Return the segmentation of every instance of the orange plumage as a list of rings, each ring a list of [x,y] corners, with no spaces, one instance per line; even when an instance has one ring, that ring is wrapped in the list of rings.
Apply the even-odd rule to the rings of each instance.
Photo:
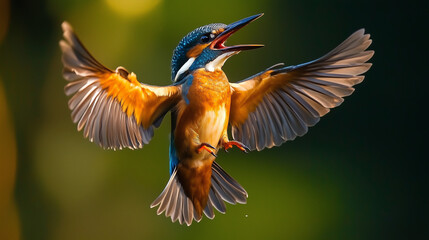
[[[65,88],[66,94],[72,96],[69,102],[73,120],[87,138],[105,148],[117,149],[126,148],[136,149],[148,144],[166,114],[171,112],[170,178],[164,190],[150,206],[158,206],[157,214],[165,213],[174,222],[190,224],[194,221],[200,221],[204,213],[210,219],[214,218],[214,208],[224,214],[226,210],[225,202],[246,204],[248,195],[242,186],[224,171],[215,160],[219,149],[228,149],[234,146],[245,152],[278,146],[287,141],[303,135],[324,115],[343,102],[343,97],[350,95],[354,90],[353,86],[363,81],[363,74],[372,66],[368,61],[375,52],[366,50],[371,43],[370,36],[360,29],[327,54],[311,62],[287,67],[276,65],[238,83],[230,83],[221,68],[227,59],[241,51],[258,48],[263,45],[247,45],[225,46],[225,42],[229,36],[262,15],[260,14],[243,19],[231,24],[210,24],[196,29],[184,37],[174,51],[172,63],[172,85],[161,87],[140,83],[134,74],[119,66],[115,72],[103,66],[85,49],[67,22],[63,23],[64,39],[59,43],[63,52],[64,78],[69,81]],[[228,126],[232,133],[232,142],[228,137]]]
[[[181,183],[196,208],[199,215],[201,215],[203,210],[206,205],[209,191],[211,184],[211,165],[215,158],[207,152],[198,153],[198,149],[201,143],[207,143],[217,148],[221,147],[219,140],[226,129],[228,125],[231,91],[228,80],[223,71],[219,70],[213,72],[209,72],[203,69],[199,69],[192,75],[193,79],[185,97],[189,100],[189,104],[186,104],[184,99],[179,104],[176,128],[174,134],[175,144],[180,162],[178,166],[178,175]]]

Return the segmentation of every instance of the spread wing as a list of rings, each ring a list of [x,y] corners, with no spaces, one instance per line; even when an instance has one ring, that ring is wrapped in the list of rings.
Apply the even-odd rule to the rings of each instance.
[[[363,74],[371,67],[371,63],[366,63],[373,55],[375,51],[365,51],[371,43],[370,34],[364,34],[364,30],[362,29],[354,33],[334,49],[322,57],[313,61],[299,65],[279,68],[274,66],[254,76],[240,82],[231,84],[233,91],[231,106],[230,121],[233,138],[244,143],[252,150],[261,150],[267,147],[277,146],[288,140],[293,140],[297,136],[301,136],[305,134],[310,126],[315,125],[323,115],[329,112],[331,108],[338,106],[343,102],[343,97],[350,95],[354,90],[353,85],[360,83],[364,78]]]
[[[100,64],[85,48],[77,37],[68,23],[64,22],[62,26],[64,39],[59,42],[63,53],[62,60],[64,66],[63,73],[64,78],[69,82],[65,87],[65,94],[71,97],[68,103],[74,123],[77,123],[77,130],[82,130],[85,137],[105,148],[117,149],[128,148],[135,149],[140,148],[151,140],[155,127],[159,127],[164,116],[180,99],[181,86],[171,86],[161,87],[146,85],[138,82],[134,73],[130,73],[122,66],[113,71]]]

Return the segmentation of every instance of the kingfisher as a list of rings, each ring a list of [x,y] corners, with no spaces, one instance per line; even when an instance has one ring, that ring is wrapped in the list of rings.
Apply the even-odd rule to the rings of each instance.
[[[214,23],[197,28],[185,36],[174,50],[171,65],[171,86],[154,86],[139,82],[135,74],[120,66],[112,70],[99,63],[87,50],[67,22],[62,22],[63,36],[60,45],[62,51],[63,77],[69,82],[65,87],[65,94],[71,97],[68,102],[73,122],[77,124],[77,131],[83,131],[84,137],[106,149],[141,148],[150,141],[166,114],[171,113],[171,130],[169,154],[169,168],[170,178],[161,194],[150,206],[157,207],[158,216],[163,213],[173,221],[190,226],[193,221],[199,222],[204,215],[211,220],[215,217],[214,209],[221,213],[226,211],[225,202],[232,204],[245,204],[248,197],[247,191],[216,162],[218,150],[236,147],[244,152],[255,150],[259,151],[279,145],[298,136],[302,136],[326,114],[333,108],[340,105],[345,97],[353,93],[353,86],[363,81],[365,72],[372,66],[367,62],[375,52],[368,49],[372,41],[363,29],[358,30],[331,51],[317,59],[303,64],[288,66],[277,64],[243,80],[231,83],[221,68],[226,60],[242,51],[260,48],[264,45],[254,44],[227,46],[226,41],[233,34],[264,14],[257,14],[230,24]]]

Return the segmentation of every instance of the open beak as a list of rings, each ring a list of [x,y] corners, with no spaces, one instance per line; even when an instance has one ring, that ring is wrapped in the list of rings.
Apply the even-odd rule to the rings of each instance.
[[[263,15],[263,13],[245,18],[236,22],[230,24],[225,27],[223,32],[218,35],[212,42],[210,46],[210,48],[214,50],[233,51],[238,51],[254,49],[259,48],[264,46],[265,45],[257,44],[236,45],[232,46],[225,46],[224,44],[226,41],[231,35],[251,22],[259,18]]]

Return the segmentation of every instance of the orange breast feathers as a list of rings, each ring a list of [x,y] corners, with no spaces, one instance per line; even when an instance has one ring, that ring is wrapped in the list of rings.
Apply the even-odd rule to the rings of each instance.
[[[213,72],[206,71],[204,68],[196,70],[193,74],[193,81],[188,91],[187,96],[190,102],[196,102],[204,104],[204,105],[213,107],[222,105],[226,103],[229,105],[231,94],[232,93],[230,85],[227,78],[225,74],[222,70],[217,70]]]
[[[200,69],[193,73],[193,80],[187,90],[182,92],[186,95],[183,97],[189,101],[182,100],[177,106],[178,111],[177,126],[175,132],[175,144],[179,155],[183,159],[194,154],[197,146],[194,146],[196,140],[197,145],[202,142],[206,142],[214,146],[218,143],[222,133],[227,127],[228,123],[230,107],[231,89],[226,77],[222,71],[210,72]]]

